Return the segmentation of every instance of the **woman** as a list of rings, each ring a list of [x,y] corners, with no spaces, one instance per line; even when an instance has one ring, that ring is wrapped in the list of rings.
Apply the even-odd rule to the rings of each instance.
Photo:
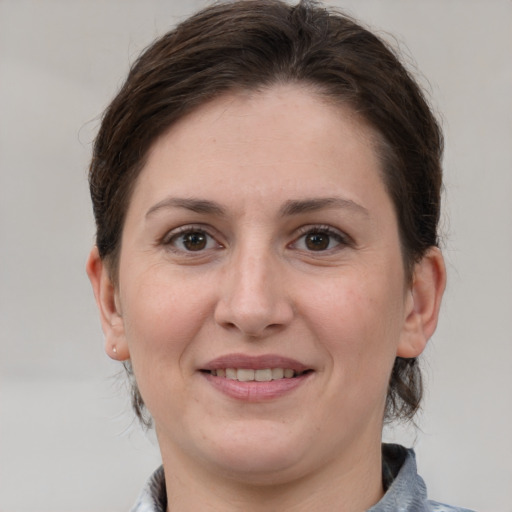
[[[95,145],[90,172],[90,184],[98,236],[87,265],[102,320],[108,355],[124,363],[131,379],[135,411],[144,423],[154,422],[164,465],[152,476],[133,511],[223,510],[304,510],[377,511],[458,510],[428,500],[423,482],[416,472],[413,453],[399,446],[380,446],[384,419],[411,419],[421,400],[421,378],[416,361],[435,329],[446,278],[442,255],[436,245],[440,203],[442,134],[421,92],[391,51],[379,39],[347,17],[306,1],[294,7],[272,0],[252,0],[212,6],[185,21],[146,50],[133,67],[121,91],[107,109]]]

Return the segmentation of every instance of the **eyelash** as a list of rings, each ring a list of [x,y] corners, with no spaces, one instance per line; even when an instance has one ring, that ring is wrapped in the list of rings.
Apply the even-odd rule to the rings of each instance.
[[[298,236],[287,246],[291,248],[295,248],[308,253],[330,253],[344,247],[353,245],[352,239],[347,235],[327,225],[318,225],[314,226],[303,226],[298,231]],[[160,243],[174,252],[191,255],[203,253],[206,250],[219,249],[224,247],[204,227],[200,226],[188,225],[190,226],[182,226],[168,233],[162,238]],[[336,243],[336,247],[332,247],[320,248],[317,250],[309,248],[298,248],[299,242],[309,235],[326,235],[328,238],[327,242],[330,246],[333,239]],[[181,239],[181,243],[185,243],[183,236],[196,234],[205,237],[205,246],[194,250],[182,247],[180,248],[175,245]],[[208,246],[214,243],[214,247]]]
[[[205,250],[222,248],[222,245],[211,235],[208,232],[204,227],[190,226],[182,226],[166,234],[161,240],[161,244],[176,252],[188,254],[200,253]],[[206,236],[206,245],[211,244],[212,240],[216,247],[205,247],[194,250],[183,248],[179,248],[174,244],[181,239],[181,242],[184,243],[183,237],[187,235],[195,235],[193,234]]]
[[[322,235],[326,235],[329,239],[328,243],[330,244],[332,239],[336,242],[336,246],[318,250],[309,249],[305,248],[304,251],[313,253],[317,252],[322,253],[330,252],[338,250],[344,247],[353,245],[352,239],[345,234],[327,225],[319,225],[317,226],[304,226],[300,228],[299,235],[291,245],[292,247],[297,246],[299,241],[309,235],[313,235],[317,234]]]

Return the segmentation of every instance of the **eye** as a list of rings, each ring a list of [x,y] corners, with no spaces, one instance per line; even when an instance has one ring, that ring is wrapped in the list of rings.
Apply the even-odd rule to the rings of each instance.
[[[323,226],[316,227],[307,227],[303,229],[307,230],[292,244],[294,248],[305,251],[319,252],[332,250],[340,246],[344,246],[349,244],[347,237],[340,232],[329,227]]]
[[[169,246],[177,251],[192,252],[199,252],[220,247],[220,244],[211,236],[205,230],[191,227],[190,228],[184,227],[186,228],[180,228],[168,234],[163,241],[164,245]]]

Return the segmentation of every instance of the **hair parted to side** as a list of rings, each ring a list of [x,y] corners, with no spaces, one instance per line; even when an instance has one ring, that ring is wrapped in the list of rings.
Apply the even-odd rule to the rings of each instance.
[[[297,83],[309,87],[312,92],[332,102],[349,106],[375,131],[383,178],[397,214],[405,270],[410,279],[414,266],[431,246],[437,246],[442,176],[441,162],[443,146],[442,133],[421,90],[394,53],[382,40],[347,16],[310,0],[304,0],[293,6],[279,0],[241,0],[215,4],[190,17],[148,47],[133,65],[122,88],[106,110],[95,142],[89,176],[90,189],[97,229],[96,240],[100,256],[107,264],[113,280],[117,284],[119,254],[124,221],[132,192],[151,146],[171,125],[198,107],[227,92],[238,90],[256,91],[282,83]],[[421,374],[416,359],[396,358],[390,379],[386,407],[386,419],[411,419],[419,407],[422,394]],[[125,365],[132,383],[132,402],[139,419],[149,427],[149,420],[129,362]]]

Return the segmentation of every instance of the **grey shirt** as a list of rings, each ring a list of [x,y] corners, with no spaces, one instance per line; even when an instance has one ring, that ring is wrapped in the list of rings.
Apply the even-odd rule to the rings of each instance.
[[[379,502],[367,511],[370,512],[472,512],[466,509],[451,506],[428,500],[426,488],[424,481],[417,473],[414,451],[395,444],[383,444],[383,483],[386,490],[385,494]],[[153,473],[140,494],[131,512],[166,512],[167,499],[163,467],[162,466]]]

